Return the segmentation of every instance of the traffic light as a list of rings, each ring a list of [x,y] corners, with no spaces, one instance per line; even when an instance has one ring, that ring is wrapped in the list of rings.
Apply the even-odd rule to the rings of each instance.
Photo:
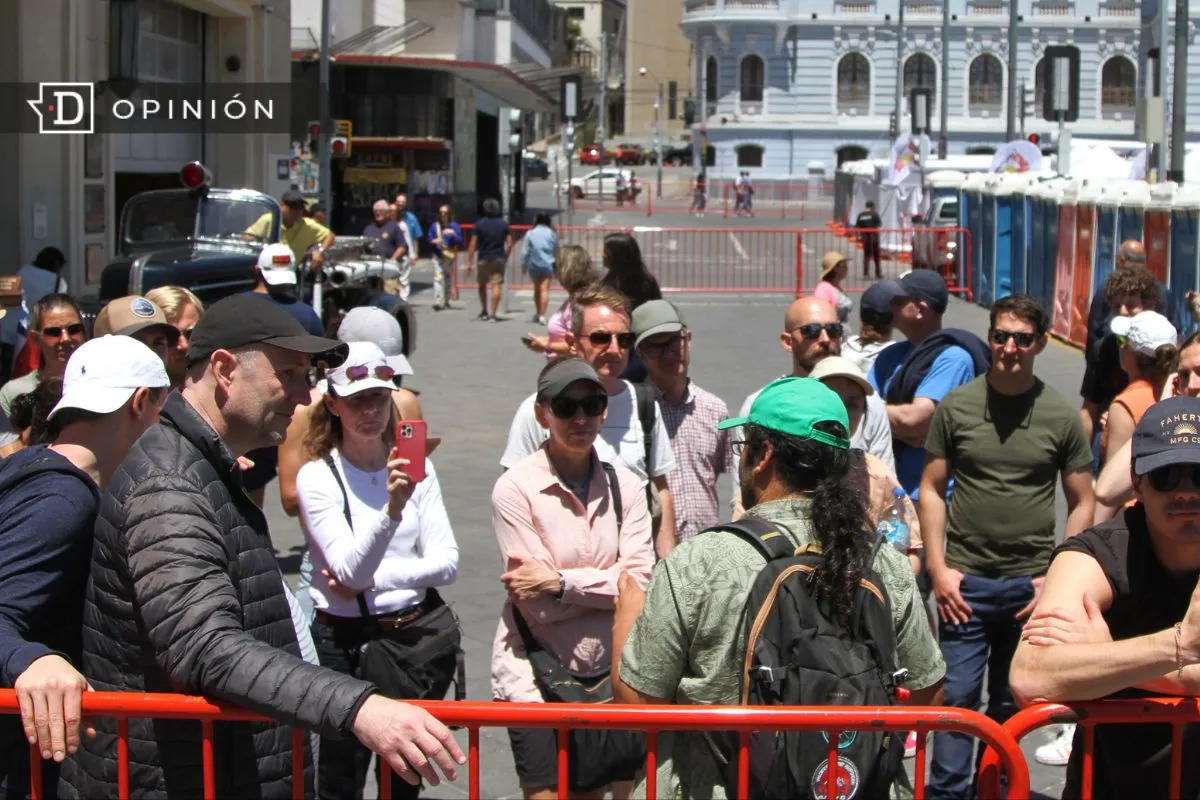
[[[319,122],[313,121],[308,122],[308,149],[315,157],[319,148],[320,126]]]
[[[889,113],[889,139],[894,140],[899,136],[899,131],[897,111],[894,110]]]
[[[1040,136],[1036,133],[1032,133],[1027,137],[1029,142],[1037,146],[1040,146]]]
[[[1026,120],[1036,118],[1036,109],[1034,97],[1034,90],[1022,84],[1021,127],[1024,128]]]
[[[331,158],[345,158],[349,156],[350,145],[348,137],[338,136],[331,138],[330,147],[330,154]]]
[[[690,126],[696,122],[696,102],[694,98],[685,98],[683,104],[683,121],[686,126]]]

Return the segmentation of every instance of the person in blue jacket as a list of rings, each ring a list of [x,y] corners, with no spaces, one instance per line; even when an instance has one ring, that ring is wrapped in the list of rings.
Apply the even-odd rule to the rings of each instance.
[[[535,307],[534,322],[543,325],[547,324],[547,312],[551,282],[554,275],[555,261],[559,245],[559,238],[553,227],[549,214],[540,212],[535,219],[534,227],[526,234],[522,242],[522,267],[529,275],[533,282]]]

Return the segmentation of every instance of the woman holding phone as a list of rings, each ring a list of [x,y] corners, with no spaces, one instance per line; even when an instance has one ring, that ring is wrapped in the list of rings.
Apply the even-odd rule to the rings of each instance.
[[[321,665],[373,681],[385,689],[395,681],[412,683],[412,691],[384,692],[405,699],[441,699],[455,678],[458,659],[458,623],[434,587],[454,583],[460,555],[444,505],[436,471],[427,457],[420,466],[401,456],[395,439],[397,428],[414,427],[413,421],[397,421],[392,400],[394,370],[377,344],[354,341],[344,364],[326,373],[327,392],[313,411],[304,444],[312,460],[300,469],[296,481],[301,520],[316,575],[328,572],[329,580],[314,580],[308,591],[316,609],[312,630]],[[322,739],[319,766],[321,798],[341,798],[361,796],[372,753],[353,738]],[[395,666],[394,674],[368,674],[368,647],[388,654]],[[417,797],[419,788],[393,779],[392,798]]]

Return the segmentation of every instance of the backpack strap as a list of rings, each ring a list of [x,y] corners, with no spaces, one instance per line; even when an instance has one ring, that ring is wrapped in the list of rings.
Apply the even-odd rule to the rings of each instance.
[[[632,383],[635,392],[638,416],[643,432],[643,438],[645,453],[645,466],[647,475],[649,475],[651,467],[652,438],[655,424],[657,399],[655,390],[644,382]]]
[[[622,498],[617,475],[615,468],[611,463],[601,461],[601,465],[607,476],[615,512],[618,532],[620,532],[623,522],[623,509]]]
[[[735,521],[706,529],[710,531],[727,531],[738,535],[755,546],[768,561],[796,556],[799,550],[807,551],[814,545],[809,545],[798,549],[791,538],[779,530],[782,526],[757,517],[748,516]],[[819,553],[819,544],[816,549]]]
[[[343,510],[348,525],[353,531],[353,525],[346,487],[332,457],[332,453],[326,453],[323,458],[339,487],[343,497]],[[360,592],[355,597],[362,617],[371,616],[364,594]]]

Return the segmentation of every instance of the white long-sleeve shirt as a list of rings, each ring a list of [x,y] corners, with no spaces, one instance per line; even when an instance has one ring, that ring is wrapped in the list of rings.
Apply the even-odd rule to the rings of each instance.
[[[388,516],[387,469],[364,473],[344,460],[336,448],[331,454],[347,489],[353,529],[346,522],[342,492],[324,460],[309,462],[300,469],[296,481],[302,528],[311,551],[314,576],[326,568],[344,587],[363,591],[371,614],[389,614],[423,602],[427,588],[452,584],[457,574],[459,551],[446,512],[434,464],[426,458],[426,478],[417,485],[398,522]],[[327,581],[314,579],[309,591],[315,607],[336,616],[357,617],[362,615],[355,598],[341,596],[327,589]]]

